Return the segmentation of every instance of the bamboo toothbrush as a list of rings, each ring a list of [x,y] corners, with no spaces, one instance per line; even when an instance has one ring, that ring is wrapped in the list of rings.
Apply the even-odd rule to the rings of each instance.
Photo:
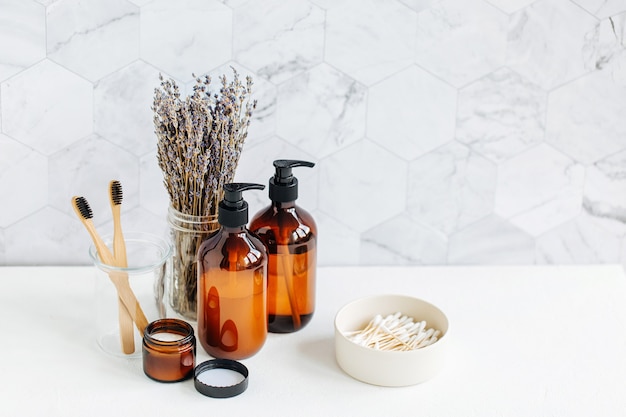
[[[148,322],[129,284],[127,274],[112,271],[108,274],[116,288],[120,299],[121,299],[133,320],[140,334],[143,334]],[[114,266],[115,262],[114,257],[95,229],[92,219],[93,215],[88,203],[84,197],[75,197],[72,197],[72,205],[77,215],[89,233],[101,259],[104,264]]]
[[[114,232],[113,243],[114,257],[118,265],[118,266],[127,267],[127,258],[125,242],[122,231],[120,218],[121,210],[121,205],[123,198],[123,190],[120,182],[116,180],[112,180],[109,185],[110,201],[114,224]]]
[[[113,254],[116,266],[125,268],[128,266],[126,248],[121,226],[120,213],[121,215],[121,205],[123,197],[121,182],[114,180],[109,183],[109,193],[114,225],[113,246]],[[134,333],[134,326],[133,321],[121,300],[118,300],[120,334],[123,352],[129,354],[135,352]]]

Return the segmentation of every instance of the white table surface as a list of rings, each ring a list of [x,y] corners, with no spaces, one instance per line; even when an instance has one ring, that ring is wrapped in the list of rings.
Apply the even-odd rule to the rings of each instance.
[[[2,338],[0,344],[0,416],[266,416],[526,416],[626,416],[626,280],[622,267],[608,265],[583,267],[471,267],[321,268],[318,272],[318,306],[312,322],[300,332],[284,335],[270,334],[264,347],[256,356],[242,361],[250,370],[248,391],[231,399],[214,399],[197,394],[191,380],[169,385],[152,381],[143,374],[140,360],[109,358],[96,346],[91,325],[94,270],[89,267],[0,267],[0,307]],[[439,376],[422,384],[400,388],[375,387],[355,380],[343,373],[334,359],[333,319],[340,306],[362,296],[382,293],[403,293],[425,299],[440,307],[450,318],[448,362]],[[198,363],[209,358],[198,346]]]

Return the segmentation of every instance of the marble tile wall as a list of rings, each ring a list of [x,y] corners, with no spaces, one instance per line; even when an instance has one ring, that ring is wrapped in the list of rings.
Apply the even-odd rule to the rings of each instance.
[[[230,66],[254,78],[258,105],[235,179],[266,183],[272,172],[272,159],[297,158],[316,162],[315,169],[299,168],[301,205],[313,213],[319,227],[319,261],[320,265],[421,264],[551,264],[626,263],[626,1],[620,0],[283,0],[0,0],[0,265],[87,264],[89,238],[71,210],[71,195],[83,195],[89,199],[100,232],[112,230],[106,189],[109,179],[120,179],[124,188],[124,228],[166,234],[167,197],[156,161],[151,105],[159,73],[175,79],[189,92],[194,74],[230,74]],[[266,192],[247,193],[252,213],[267,204]]]

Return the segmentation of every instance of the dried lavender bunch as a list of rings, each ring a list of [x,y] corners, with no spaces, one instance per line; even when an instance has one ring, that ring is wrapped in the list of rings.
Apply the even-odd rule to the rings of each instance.
[[[197,77],[192,94],[182,100],[178,86],[174,80],[166,80],[160,75],[160,88],[155,89],[153,105],[155,130],[157,137],[157,159],[164,176],[164,183],[169,195],[172,208],[185,215],[202,217],[206,219],[216,219],[219,201],[223,198],[223,185],[233,181],[256,101],[251,101],[252,79],[246,76],[246,86],[241,83],[237,72],[233,67],[233,80],[229,83],[225,75],[220,77],[221,85],[217,94],[210,91],[211,78],[207,75],[203,78]],[[197,264],[196,253],[201,243],[218,226],[216,221],[183,226],[182,221],[170,218],[173,250],[172,263],[172,274],[169,280],[169,302],[176,312],[190,320],[196,320],[197,294]]]
[[[172,207],[181,212],[189,215],[206,216],[217,214],[218,203],[223,198],[223,185],[233,180],[253,112],[256,107],[256,101],[251,101],[252,79],[248,75],[245,86],[241,83],[238,72],[233,68],[233,80],[229,83],[225,75],[220,76],[221,86],[217,94],[210,91],[211,78],[207,75],[202,78],[197,77],[191,96],[181,99],[179,88],[174,80],[166,80],[160,75],[160,88],[155,89],[153,105],[155,130],[157,137],[157,154],[159,165],[164,175],[164,184],[169,194]]]

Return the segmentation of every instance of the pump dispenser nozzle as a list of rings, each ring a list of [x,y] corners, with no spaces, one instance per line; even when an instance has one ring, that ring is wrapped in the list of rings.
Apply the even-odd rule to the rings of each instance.
[[[298,196],[298,179],[292,175],[292,168],[301,166],[308,167],[314,167],[315,164],[311,162],[299,160],[288,160],[280,159],[273,162],[275,169],[275,174],[269,181],[269,196],[272,201],[279,202],[284,202],[295,201]]]
[[[221,225],[229,227],[236,227],[246,225],[248,221],[248,204],[243,198],[242,193],[243,191],[253,189],[262,190],[266,187],[260,184],[250,183],[228,183],[224,185],[224,198],[219,204],[218,217],[218,221]]]

